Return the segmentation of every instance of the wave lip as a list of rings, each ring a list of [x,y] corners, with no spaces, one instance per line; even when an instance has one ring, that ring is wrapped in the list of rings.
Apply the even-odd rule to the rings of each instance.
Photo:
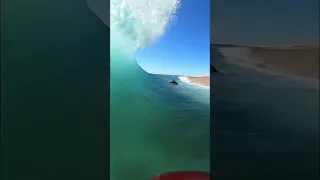
[[[114,31],[121,32],[125,39],[133,41],[135,44],[136,48],[143,48],[149,45],[165,32],[166,28],[169,23],[173,18],[177,10],[180,3],[180,0],[119,0],[110,0],[110,7],[111,9],[110,14],[110,18],[111,34],[113,30]]]

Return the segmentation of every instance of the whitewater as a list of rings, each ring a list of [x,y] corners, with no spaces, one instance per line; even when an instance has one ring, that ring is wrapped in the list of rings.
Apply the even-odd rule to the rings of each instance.
[[[177,76],[148,74],[139,66],[135,58],[135,52],[151,45],[164,34],[173,19],[180,4],[179,0],[110,0],[110,26],[111,42],[110,46],[111,60],[110,98],[111,103],[110,112],[110,163],[112,180],[140,180],[149,179],[159,174],[172,171],[187,170],[209,171],[210,167],[210,140],[210,92],[205,89],[198,89],[186,84],[172,87],[168,82],[173,79],[183,84]]]

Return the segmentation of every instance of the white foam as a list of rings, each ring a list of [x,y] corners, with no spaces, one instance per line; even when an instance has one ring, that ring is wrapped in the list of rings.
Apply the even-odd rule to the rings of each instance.
[[[180,76],[179,78],[182,82],[191,84],[192,83],[190,79],[188,77]]]
[[[114,31],[121,32],[122,35],[125,36],[126,41],[130,40],[134,42],[137,48],[141,48],[145,47],[149,45],[165,32],[166,28],[170,22],[173,18],[180,3],[180,0],[110,0],[110,16],[111,34]]]
[[[181,79],[179,80],[185,83],[200,87],[208,89],[210,89],[210,86],[206,86],[194,83],[187,77],[183,76],[180,76],[177,78]]]

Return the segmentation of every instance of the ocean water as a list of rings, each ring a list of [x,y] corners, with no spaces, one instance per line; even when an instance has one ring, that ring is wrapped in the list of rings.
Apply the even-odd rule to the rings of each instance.
[[[166,172],[184,170],[191,170],[210,171],[210,93],[208,89],[201,88],[181,82],[177,76],[148,74],[138,65],[134,55],[137,49],[150,45],[165,32],[166,27],[172,18],[179,3],[177,0],[129,1],[123,1],[111,0],[110,34],[111,38],[110,50],[111,56],[110,103],[110,150],[111,180],[144,180]],[[181,85],[176,86],[168,84],[173,78]]]
[[[1,180],[68,180],[73,179],[82,180],[93,179],[91,180],[109,179],[108,167],[109,157],[109,73],[109,29],[92,12],[84,1],[68,1],[62,0],[50,1],[32,0],[27,3],[21,0],[2,1],[1,38],[1,174]]]
[[[229,49],[211,48],[212,64],[222,73],[212,74],[211,90],[215,94],[211,97],[211,114],[212,118],[211,127],[211,155],[213,160],[211,164],[213,177],[219,179],[247,179],[252,180],[261,179],[266,180],[273,179],[280,180],[284,179],[305,180],[319,179],[319,80],[296,76],[263,72],[243,67],[231,62],[235,61],[228,53],[218,54]]]

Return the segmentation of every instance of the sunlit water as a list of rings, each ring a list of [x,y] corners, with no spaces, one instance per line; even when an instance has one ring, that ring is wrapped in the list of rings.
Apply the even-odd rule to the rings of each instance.
[[[179,2],[175,0],[131,1],[121,1],[111,0],[111,83],[110,132],[111,140],[110,144],[111,180],[145,180],[164,172],[183,170],[192,170],[209,171],[210,167],[209,157],[210,153],[209,145],[210,125],[210,93],[208,89],[199,88],[179,81],[177,76],[147,74],[137,63],[135,57],[135,51],[139,48],[149,45],[165,32],[166,26],[172,18]],[[168,83],[173,78],[181,85],[175,86]]]

